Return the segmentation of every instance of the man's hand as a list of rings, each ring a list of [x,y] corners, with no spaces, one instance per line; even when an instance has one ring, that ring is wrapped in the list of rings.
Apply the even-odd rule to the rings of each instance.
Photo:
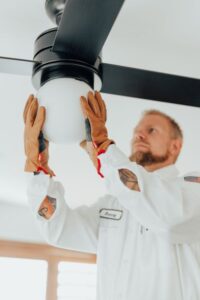
[[[45,173],[51,176],[55,176],[54,172],[49,168],[48,164],[48,160],[49,156],[48,153],[48,149],[49,141],[45,140],[42,133],[42,129],[45,119],[45,108],[38,105],[38,100],[32,95],[30,95],[25,106],[23,116],[25,125],[24,136],[24,141],[25,153],[27,157],[25,167],[25,171],[30,172],[38,172],[42,170]]]
[[[89,91],[87,99],[82,96],[80,100],[81,100],[81,106],[85,120],[86,137],[86,141],[82,141],[80,145],[87,151],[90,157],[98,171],[99,175],[104,176],[100,172],[100,162],[98,156],[106,151],[110,144],[113,144],[114,142],[108,138],[108,133],[105,125],[107,116],[105,104],[99,92],[95,92],[95,94]]]

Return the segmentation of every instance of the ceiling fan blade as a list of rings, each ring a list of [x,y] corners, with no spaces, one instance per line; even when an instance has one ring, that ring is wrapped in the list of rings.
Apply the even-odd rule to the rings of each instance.
[[[33,65],[37,62],[30,60],[22,59],[6,57],[0,57],[0,73],[4,73],[22,75],[32,75],[32,71]]]
[[[186,105],[200,107],[200,79],[186,77],[139,69],[109,64],[101,64],[102,80],[102,87],[101,92],[105,93],[125,96],[159,101]]]
[[[70,57],[82,60],[92,64],[95,62],[103,46],[123,3],[126,0],[67,0],[65,7],[55,39],[53,50],[55,52],[64,52]]]

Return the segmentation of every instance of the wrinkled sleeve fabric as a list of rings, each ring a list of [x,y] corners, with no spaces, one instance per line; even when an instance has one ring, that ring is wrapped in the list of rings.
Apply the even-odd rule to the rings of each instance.
[[[172,180],[166,180],[162,179],[153,172],[147,172],[144,168],[129,160],[115,145],[111,145],[105,154],[100,155],[102,170],[108,191],[117,198],[121,205],[128,210],[139,223],[173,243],[192,243],[200,240],[200,184],[191,183],[186,183],[183,178],[177,177]],[[140,189],[140,192],[131,190],[124,185],[119,176],[119,169],[123,169],[121,168],[131,170],[137,177]]]
[[[64,197],[64,189],[61,183],[54,180],[47,175],[41,173],[40,175],[34,176],[29,180],[27,192],[28,196],[28,200],[32,211],[42,235],[49,244],[66,249],[80,251],[90,253],[96,253],[98,236],[99,212],[99,204],[101,199],[93,205],[89,207],[85,206],[81,206],[75,209],[71,209],[67,204]],[[38,214],[38,210],[42,202],[47,195],[56,199],[56,210],[50,219],[46,219]]]

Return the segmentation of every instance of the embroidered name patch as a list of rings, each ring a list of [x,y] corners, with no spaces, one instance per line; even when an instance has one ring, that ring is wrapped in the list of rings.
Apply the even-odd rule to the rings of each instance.
[[[123,212],[124,211],[112,209],[108,209],[102,208],[99,212],[101,218],[116,220],[120,220],[122,218]]]

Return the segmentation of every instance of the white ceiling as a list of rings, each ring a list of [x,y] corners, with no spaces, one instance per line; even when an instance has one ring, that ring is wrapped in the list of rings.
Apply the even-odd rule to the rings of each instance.
[[[124,5],[104,47],[103,52],[104,62],[165,72],[200,78],[200,2],[196,0],[170,0],[166,1],[154,0],[126,0]],[[22,204],[26,204],[26,177],[23,171],[24,162],[23,141],[23,127],[22,116],[24,104],[29,94],[35,92],[28,77],[5,74],[0,74],[0,200]],[[185,133],[185,145],[178,164],[179,170],[183,172],[195,169],[200,169],[199,155],[200,151],[200,109],[129,98],[104,94],[104,98],[107,104],[108,112],[108,126],[111,138],[115,139],[120,148],[129,154],[129,143],[133,127],[139,119],[140,112],[147,108],[157,108],[166,112],[176,118],[183,128]],[[40,33],[54,26],[47,18],[44,8],[45,1],[37,0],[20,0],[16,1],[1,1],[0,18],[0,56],[7,56],[28,59],[32,59],[34,41]],[[103,181],[97,177],[92,165],[86,155],[77,145],[65,146],[51,145],[50,154],[50,164],[57,175],[58,180],[62,181],[65,187],[68,202],[72,207],[82,204],[89,204],[104,192]]]

